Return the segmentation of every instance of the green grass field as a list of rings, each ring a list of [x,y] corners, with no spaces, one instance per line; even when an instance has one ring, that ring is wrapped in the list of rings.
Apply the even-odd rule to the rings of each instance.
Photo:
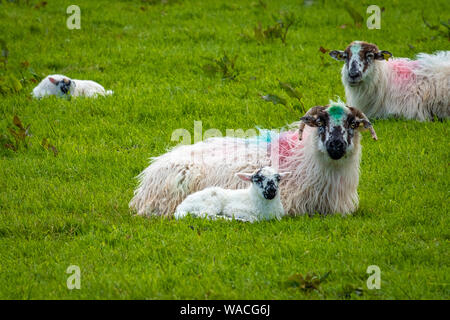
[[[273,94],[288,99],[291,106],[297,103],[280,88],[278,81],[290,83],[302,94],[301,102],[306,108],[326,103],[337,95],[345,97],[340,78],[341,64],[318,49],[342,49],[353,40],[367,40],[399,57],[414,57],[416,53],[450,49],[446,27],[438,22],[450,19],[450,1],[371,1],[351,2],[351,6],[365,19],[367,6],[376,4],[383,9],[380,30],[368,30],[365,20],[359,28],[341,2],[329,1],[216,1],[77,1],[81,9],[81,30],[69,30],[66,25],[68,1],[50,1],[46,6],[38,1],[0,1],[0,37],[3,41],[0,74],[0,132],[3,142],[0,148],[0,299],[450,299],[449,214],[449,121],[424,123],[395,119],[373,121],[380,141],[372,141],[369,134],[364,134],[359,192],[360,208],[354,215],[344,218],[340,216],[287,218],[279,222],[247,223],[193,219],[182,221],[134,216],[127,207],[137,183],[135,176],[148,165],[148,158],[163,153],[177,142],[171,141],[171,133],[178,128],[193,130],[195,121],[202,121],[203,129],[278,128],[299,119],[302,112],[262,100],[259,94]],[[60,72],[74,79],[91,79],[114,91],[114,95],[95,99],[31,99],[30,92],[36,84],[30,79]],[[295,22],[288,31],[285,45],[281,39],[262,39],[254,30],[260,22],[263,30],[276,24],[275,17],[286,17],[286,11],[295,14]],[[4,145],[10,138],[15,114],[33,134],[14,151]],[[378,265],[381,270],[381,290],[369,290],[366,285],[368,265]],[[81,290],[68,290],[66,270],[72,264],[81,268]],[[292,281],[290,277],[309,273],[324,276],[316,290]],[[219,59],[225,56],[237,57],[234,68],[216,72],[208,59]],[[57,154],[41,145],[44,138],[57,149]],[[427,27],[422,18],[422,11],[427,23],[439,29]]]

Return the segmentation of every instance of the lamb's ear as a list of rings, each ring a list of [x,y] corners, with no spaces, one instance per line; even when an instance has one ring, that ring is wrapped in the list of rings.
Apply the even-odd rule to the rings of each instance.
[[[240,178],[241,180],[250,182],[252,179],[252,174],[244,173],[238,172],[240,173],[236,173],[236,176]]]
[[[375,59],[378,60],[387,60],[385,61],[389,60],[390,57],[392,57],[392,53],[391,53],[388,51],[383,50],[378,52],[375,55]]]
[[[58,84],[58,81],[51,77],[48,78],[50,82],[56,85]]]
[[[279,177],[283,178],[288,175],[292,173],[290,172],[283,172],[278,174],[281,176]]]
[[[345,60],[345,53],[346,52],[337,50],[333,50],[329,52],[329,55],[336,60],[341,61]]]

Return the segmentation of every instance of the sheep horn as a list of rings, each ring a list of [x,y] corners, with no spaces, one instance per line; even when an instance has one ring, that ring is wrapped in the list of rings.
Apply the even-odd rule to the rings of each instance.
[[[315,116],[321,111],[327,108],[323,106],[316,106],[309,109],[302,118],[309,116]],[[301,140],[302,140],[302,135],[304,128],[306,124],[305,123],[301,118],[300,121],[298,132],[299,134],[298,139]]]
[[[365,114],[361,111],[358,109],[351,107],[349,107],[360,122],[363,123],[365,129],[369,129],[374,140],[378,140],[376,133],[372,125]]]

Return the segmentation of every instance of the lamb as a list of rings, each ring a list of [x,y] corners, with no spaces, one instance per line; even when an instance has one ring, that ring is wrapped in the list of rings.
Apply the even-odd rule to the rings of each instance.
[[[283,176],[287,175],[287,172],[279,173],[271,167],[263,167],[252,174],[242,173],[235,174],[244,181],[251,182],[250,188],[245,189],[231,190],[218,187],[210,187],[192,194],[187,197],[177,208],[174,215],[177,220],[183,218],[188,214],[199,217],[219,218],[232,219],[251,222],[266,220],[276,219],[280,220],[285,213],[280,198],[279,187],[279,183]]]
[[[361,41],[354,41],[343,51],[334,50],[329,53],[334,59],[346,61],[342,71],[342,79],[345,89],[347,103],[361,110],[370,118],[385,118],[391,116],[400,116],[410,119],[415,119],[420,121],[433,120],[435,116],[441,119],[448,118],[450,114],[450,51],[443,51],[432,54],[420,53],[415,60],[400,58],[388,60],[393,55],[387,51],[380,51],[376,45]]]
[[[65,96],[70,95],[74,97],[84,96],[87,97],[97,97],[97,95],[103,95],[101,96],[110,95],[114,92],[110,90],[105,91],[105,89],[99,84],[93,81],[89,80],[81,80],[71,79],[63,75],[55,74],[57,75],[50,75],[43,79],[33,90],[31,95],[35,98],[40,98],[51,95],[60,96]]]
[[[168,152],[152,159],[151,164],[138,176],[139,185],[129,206],[140,215],[160,215],[170,217],[174,212],[176,207],[191,193],[213,186],[231,189],[243,188],[242,182],[230,177],[239,172],[251,172],[263,166],[271,166],[281,172],[292,172],[280,182],[282,204],[287,214],[291,215],[304,214],[350,214],[357,209],[359,200],[357,190],[359,179],[359,167],[361,154],[360,131],[367,129],[371,130],[372,136],[376,141],[377,137],[370,122],[362,112],[340,101],[336,102],[331,101],[328,106],[318,106],[311,109],[297,122],[292,125],[291,129],[278,132],[274,130],[263,130],[260,135],[248,138],[238,137],[230,137],[210,138],[192,145],[178,145]],[[299,130],[293,129],[299,125]]]

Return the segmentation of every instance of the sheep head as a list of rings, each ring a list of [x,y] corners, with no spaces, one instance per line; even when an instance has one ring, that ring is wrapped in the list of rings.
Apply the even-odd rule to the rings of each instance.
[[[60,89],[62,95],[68,94],[70,91],[75,85],[74,81],[71,80],[67,78],[64,78],[60,80],[58,80],[54,79],[56,78],[50,77],[47,79],[53,84]]]
[[[312,108],[300,119],[299,132],[299,138],[301,141],[303,130],[306,125],[318,128],[317,132],[318,136],[318,149],[323,152],[326,152],[331,159],[336,160],[340,159],[346,155],[346,153],[352,150],[354,146],[354,138],[357,132],[368,129],[371,133],[373,139],[378,140],[377,136],[370,122],[364,114],[359,110],[355,108],[347,106],[341,102],[332,102],[326,106],[317,106]]]
[[[373,69],[374,63],[377,60],[387,60],[393,55],[387,51],[380,51],[376,45],[361,41],[353,41],[344,51],[334,50],[329,53],[335,60],[345,61],[345,65],[343,71],[343,80],[351,86],[357,86],[367,78],[371,73]]]
[[[241,172],[236,174],[239,178],[245,181],[251,182],[258,192],[264,199],[269,200],[273,200],[278,193],[279,195],[279,183],[284,176],[289,174],[289,172],[278,173],[276,170],[270,167],[264,167],[257,170],[251,174]]]

